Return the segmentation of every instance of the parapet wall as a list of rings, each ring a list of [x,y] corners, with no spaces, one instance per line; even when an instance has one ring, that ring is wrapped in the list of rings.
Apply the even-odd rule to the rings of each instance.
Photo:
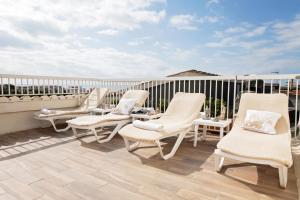
[[[0,97],[0,134],[4,134],[14,132],[43,127],[49,126],[50,124],[33,119],[33,113],[38,111],[42,108],[55,109],[66,108],[70,108],[78,106],[86,97],[86,95],[71,95],[61,96],[54,95],[50,96],[37,96],[33,97],[27,96],[19,97],[15,96],[9,97]]]

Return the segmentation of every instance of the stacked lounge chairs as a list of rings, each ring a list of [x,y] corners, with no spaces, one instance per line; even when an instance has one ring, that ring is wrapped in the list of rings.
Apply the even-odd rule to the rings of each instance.
[[[55,121],[60,120],[65,120],[75,118],[82,115],[86,115],[93,109],[98,107],[103,101],[105,97],[108,92],[108,88],[97,88],[93,90],[92,91],[81,105],[75,108],[69,109],[65,109],[53,110],[43,109],[39,112],[34,113],[34,118],[38,120],[40,120],[49,121],[53,127],[56,132],[61,132],[70,129],[70,126],[66,126],[68,127],[62,129],[58,129],[55,123]]]

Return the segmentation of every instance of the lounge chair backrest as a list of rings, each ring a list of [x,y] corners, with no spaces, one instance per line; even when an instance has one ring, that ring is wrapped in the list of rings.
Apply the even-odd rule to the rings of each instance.
[[[80,106],[80,108],[84,110],[96,108],[103,102],[104,98],[108,92],[108,89],[106,88],[96,88],[92,90],[92,91],[85,100]]]
[[[239,128],[242,126],[246,113],[246,111],[249,109],[267,111],[280,113],[282,116],[279,120],[275,128],[276,128],[277,133],[287,133],[290,131],[290,127],[288,109],[288,99],[287,95],[280,93],[282,94],[262,94],[244,93],[241,98],[238,114],[236,120],[234,124],[234,127]]]
[[[137,101],[136,106],[140,106],[140,107],[144,105],[145,102],[149,95],[149,92],[145,90],[129,90],[127,91],[126,91],[124,95],[123,94],[122,99],[137,99]]]
[[[201,109],[204,104],[205,100],[205,94],[199,93],[187,93],[179,92],[175,94],[175,95],[172,99],[166,111],[162,117],[161,116],[160,120],[174,120],[174,123],[192,123],[193,120],[200,117],[200,113]]]

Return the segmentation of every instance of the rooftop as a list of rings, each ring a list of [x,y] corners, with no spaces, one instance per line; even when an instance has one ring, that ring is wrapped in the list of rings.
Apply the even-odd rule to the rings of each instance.
[[[204,76],[186,75],[192,71],[182,73],[179,77],[155,79],[103,79],[0,74],[0,199],[30,199],[39,200],[82,199],[86,200],[95,199],[178,199],[187,200],[202,199],[296,199],[300,197],[296,187],[300,177],[300,150],[299,129],[298,125],[300,113],[299,98],[300,76],[296,74],[280,75],[252,75]],[[97,106],[107,108],[117,104],[127,90],[147,90],[149,94],[143,106],[152,108],[161,113],[165,112],[177,92],[196,93],[205,94],[207,107],[212,117],[217,116],[231,121],[239,108],[240,98],[243,93],[254,93],[267,94],[282,93],[286,94],[290,102],[288,106],[291,137],[293,141],[293,159],[294,165],[288,169],[287,189],[279,188],[279,180],[278,169],[265,165],[253,164],[232,160],[226,158],[220,174],[215,170],[216,146],[220,140],[217,127],[208,127],[209,133],[207,139],[198,143],[198,147],[193,147],[193,137],[184,139],[174,157],[163,161],[157,146],[145,144],[135,151],[128,153],[123,140],[120,136],[113,137],[111,141],[101,144],[96,141],[92,134],[78,139],[73,136],[72,130],[56,133],[50,123],[34,119],[34,114],[44,108],[51,109],[74,109],[83,104],[87,100],[95,101],[88,93],[96,88],[108,89],[108,93],[103,94],[102,104]],[[170,151],[177,138],[173,137],[169,139],[163,139],[163,149],[165,153]],[[110,132],[112,127],[100,129],[104,133]],[[60,124],[58,119],[58,124],[62,129],[65,124]],[[224,130],[226,135],[230,128]],[[226,113],[220,111],[225,108]],[[15,87],[4,87],[9,85]],[[203,130],[201,126],[199,133]]]
[[[213,153],[219,138],[211,133],[205,142],[200,142],[198,146],[194,148],[191,141],[185,140],[174,157],[167,161],[161,160],[157,148],[144,146],[133,153],[128,153],[121,138],[117,137],[108,143],[100,144],[95,141],[94,137],[88,136],[78,140],[73,137],[71,131],[59,134],[54,132],[52,128],[36,129],[0,136],[1,149],[0,176],[0,199],[70,199],[74,200],[85,199],[128,199],[132,200],[151,199],[192,199],[297,199],[296,179],[293,170],[289,170],[287,189],[278,188],[278,173],[276,169],[266,166],[241,163],[227,159],[221,174],[214,171]],[[167,145],[163,149],[167,151],[172,147]]]
[[[219,76],[216,74],[206,72],[193,69],[190,70],[188,70],[180,72],[170,75],[166,76],[169,77],[178,77],[193,76]]]

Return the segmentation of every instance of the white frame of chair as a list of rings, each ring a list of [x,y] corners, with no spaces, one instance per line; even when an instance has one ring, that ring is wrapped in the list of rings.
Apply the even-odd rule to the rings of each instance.
[[[258,159],[248,158],[236,155],[231,154],[223,151],[219,149],[215,149],[214,153],[215,157],[215,170],[218,172],[220,172],[222,168],[223,164],[225,158],[229,158],[234,160],[238,160],[244,162],[252,163],[257,164],[269,165],[275,168],[278,168],[279,178],[280,185],[282,188],[286,188],[288,177],[288,167],[279,163],[275,161],[264,159]]]
[[[117,134],[119,130],[127,124],[133,121],[129,113],[128,116],[127,114],[128,118],[122,119],[111,120],[103,121],[100,120],[100,122],[89,125],[77,125],[70,123],[68,123],[68,126],[70,126],[75,136],[76,137],[80,137],[83,135],[89,134],[91,132],[96,137],[96,141],[99,143],[103,143],[108,142]],[[111,133],[110,132],[108,137],[104,139],[101,138],[97,131],[98,128],[102,128],[107,126],[115,126],[114,130]],[[149,92],[145,90],[141,90],[139,91],[147,92],[147,98],[146,96],[144,100],[143,98],[143,103],[139,103],[141,107],[145,102],[148,97],[149,99]],[[90,130],[86,133],[82,134],[78,134],[76,129],[79,129]],[[133,93],[135,91],[138,92],[138,90],[132,90]],[[105,116],[106,115],[102,115],[98,117]],[[125,94],[130,91],[126,91]],[[124,97],[123,95],[122,99]],[[105,135],[107,134],[102,134]]]
[[[95,137],[97,142],[100,143],[104,143],[110,141],[118,132],[124,126],[132,121],[130,117],[129,119],[123,120],[117,120],[102,122],[96,124],[83,126],[78,125],[68,124],[69,127],[73,129],[72,130],[74,134],[77,138],[81,137],[90,133],[94,134]],[[102,128],[108,126],[115,126],[114,130],[111,133],[110,132],[108,137],[104,139],[101,139],[100,135],[98,134],[97,129]],[[89,130],[88,132],[82,134],[78,134],[78,133],[76,129],[80,129]]]
[[[218,172],[220,172],[222,168],[225,158],[229,158],[235,160],[256,164],[268,165],[270,166],[278,169],[279,179],[279,183],[282,188],[286,188],[288,179],[288,167],[278,162],[270,160],[271,159],[259,159],[249,158],[232,154],[227,152],[222,151],[221,149],[215,149],[214,153],[215,165],[215,170]],[[297,126],[300,128],[300,118]],[[238,114],[234,114],[234,118],[236,118]],[[234,122],[233,120],[233,126],[234,124],[235,120]]]
[[[149,143],[156,145],[159,149],[160,155],[164,160],[166,160],[174,156],[183,140],[188,133],[193,131],[194,128],[193,123],[194,119],[192,119],[191,122],[188,122],[177,131],[171,132],[165,135],[161,135],[156,138],[155,137],[151,139],[136,138],[124,135],[121,134],[124,140],[125,144],[126,147],[129,152],[134,150],[138,148],[140,143],[140,142]],[[177,135],[177,140],[176,140],[174,145],[169,153],[165,154],[163,153],[162,146],[160,141],[163,139],[172,137],[176,137]],[[203,101],[201,106],[202,108],[205,102],[205,94],[201,94],[203,95],[202,99]],[[135,142],[134,144],[130,144],[130,142]],[[164,114],[160,117],[164,117],[165,113]],[[167,113],[168,112],[169,106],[166,112]],[[195,119],[199,117],[197,115]],[[199,109],[199,113],[200,111],[202,109]],[[172,99],[171,103],[174,100]],[[188,97],[191,98],[193,97]]]
[[[60,120],[67,120],[82,116],[88,115],[91,112],[88,110],[83,110],[82,112],[78,111],[78,113],[69,113],[58,115],[47,116],[39,117],[34,115],[33,118],[39,120],[43,121],[47,121],[50,122],[56,132],[63,132],[69,130],[71,127],[70,128],[69,123],[65,128],[59,129],[58,130],[56,123],[55,125],[55,121]],[[107,89],[106,90],[103,97],[100,100],[98,106],[104,100],[105,96],[109,91],[107,88],[98,88],[99,90],[103,89]],[[81,102],[84,103],[84,102],[85,101]],[[89,98],[88,96],[87,98]],[[87,103],[89,103],[88,101]]]
[[[57,124],[55,124],[55,121],[60,120],[66,120],[74,118],[81,116],[88,115],[88,111],[87,113],[77,114],[60,115],[56,116],[42,117],[38,118],[40,117],[34,116],[34,120],[35,119],[43,121],[47,121],[50,122],[56,132],[63,132],[69,130],[71,128],[68,124],[65,128],[59,129],[57,128]]]
[[[181,143],[187,134],[190,132],[193,125],[191,125],[191,127],[183,131],[177,132],[173,134],[170,134],[166,136],[164,136],[156,140],[150,141],[143,140],[142,142],[147,143],[153,144],[157,146],[159,150],[160,154],[161,157],[165,160],[167,160],[175,155]],[[165,154],[163,152],[160,140],[171,137],[174,137],[177,136],[177,138],[174,145],[169,153]],[[142,140],[135,140],[131,138],[125,137],[123,136],[126,148],[129,152],[133,151],[138,148],[141,141]],[[129,143],[133,141],[136,143],[131,144]]]

